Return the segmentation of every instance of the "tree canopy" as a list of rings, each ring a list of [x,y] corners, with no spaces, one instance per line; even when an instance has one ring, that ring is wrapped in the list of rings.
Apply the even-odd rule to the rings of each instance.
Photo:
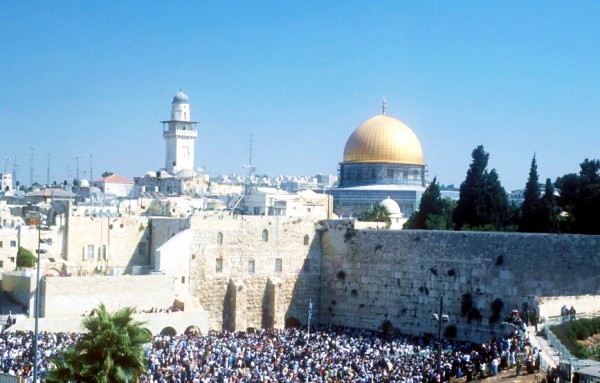
[[[556,179],[556,186],[559,191],[558,206],[566,213],[566,217],[561,220],[560,225],[561,232],[579,233],[584,234],[600,234],[600,221],[598,218],[600,215],[600,161],[585,159],[580,165],[580,170],[579,174],[567,174]]]
[[[388,228],[391,226],[391,217],[389,212],[386,207],[378,204],[373,207],[373,208],[368,210],[364,212],[358,217],[359,221],[376,222],[385,222]]]
[[[37,260],[37,259],[30,250],[20,247],[19,246],[17,254],[16,263],[17,267],[32,267],[36,264]]]
[[[419,208],[409,219],[404,226],[405,229],[418,229],[441,230],[452,230],[452,212],[454,208],[454,203],[449,199],[442,199],[440,189],[436,176],[434,178],[421,197]]]
[[[481,145],[473,150],[472,155],[473,160],[468,170],[465,181],[461,184],[459,200],[453,214],[453,221],[455,229],[488,230],[504,230],[509,220],[509,207],[507,195],[499,180],[499,176],[494,168],[488,172],[487,167],[489,156]]]
[[[53,359],[57,367],[50,371],[46,382],[83,382],[106,383],[115,382],[119,383],[132,382],[137,382],[139,377],[146,369],[146,359],[144,353],[143,345],[151,341],[151,335],[150,331],[142,327],[143,323],[133,320],[133,308],[128,307],[111,314],[102,303],[95,311],[94,315],[83,320],[82,325],[86,331],[74,347],[66,350]]]

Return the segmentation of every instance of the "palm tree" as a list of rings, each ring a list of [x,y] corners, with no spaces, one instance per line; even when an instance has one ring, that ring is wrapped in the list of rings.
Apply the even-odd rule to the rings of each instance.
[[[360,221],[377,222],[382,222],[386,223],[386,227],[390,228],[391,222],[391,217],[389,212],[385,206],[377,204],[373,208],[363,212],[359,218]]]
[[[151,332],[141,326],[145,323],[134,320],[132,316],[134,309],[129,307],[120,310],[113,314],[109,313],[102,303],[95,311],[94,315],[83,320],[82,325],[87,332],[82,335],[73,349],[68,349],[53,360],[57,367],[49,372],[46,382],[73,382],[116,383],[136,382],[141,374],[146,370],[147,362],[144,353],[143,345],[151,341]]]

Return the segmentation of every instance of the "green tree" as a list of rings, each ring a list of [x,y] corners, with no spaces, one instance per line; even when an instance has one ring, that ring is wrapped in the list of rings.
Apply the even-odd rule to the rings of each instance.
[[[550,233],[554,233],[558,232],[558,214],[559,212],[557,207],[555,194],[555,190],[549,177],[546,181],[544,194],[542,197],[542,232]]]
[[[32,252],[22,247],[19,247],[18,250],[17,254],[16,263],[17,267],[32,267],[36,264],[37,260],[37,259],[33,254]]]
[[[600,214],[600,160],[585,160],[580,165],[581,170],[579,174],[567,174],[556,179],[556,186],[559,191],[558,206],[566,213],[566,217],[561,217],[560,225],[561,231],[566,232],[589,234],[600,234],[600,222],[597,218]]]
[[[525,188],[523,197],[524,199],[521,208],[521,217],[519,225],[519,231],[524,232],[540,232],[544,231],[543,224],[544,214],[542,201],[540,199],[539,177],[537,171],[537,164],[535,154],[531,162],[529,176]]]
[[[453,214],[453,221],[455,229],[488,230],[504,230],[509,217],[509,205],[505,190],[501,185],[496,169],[487,172],[487,166],[489,155],[481,145],[472,151],[473,160],[468,170],[465,181],[461,184],[459,200]]]
[[[419,229],[442,230],[452,230],[452,212],[455,204],[449,199],[442,199],[439,186],[435,177],[421,197],[419,208],[409,219],[404,226],[405,229]]]
[[[373,208],[366,211],[362,213],[359,217],[359,221],[374,222],[384,222],[388,228],[391,226],[391,217],[389,212],[386,207],[378,204],[373,207]]]
[[[144,353],[143,345],[151,341],[151,335],[150,331],[142,327],[144,323],[133,320],[133,308],[127,307],[112,314],[108,312],[102,303],[95,311],[94,315],[83,320],[82,325],[86,331],[73,348],[68,349],[53,359],[57,367],[50,371],[46,382],[83,382],[106,383],[116,382],[120,383],[129,382],[137,382],[140,376],[146,369],[147,363]]]

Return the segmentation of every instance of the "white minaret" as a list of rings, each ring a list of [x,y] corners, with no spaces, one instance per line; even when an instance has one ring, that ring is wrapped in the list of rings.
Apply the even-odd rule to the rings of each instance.
[[[167,121],[162,121],[163,127],[163,137],[166,141],[165,168],[170,174],[183,177],[190,177],[193,175],[194,163],[194,145],[197,134],[196,122],[190,121],[190,108],[188,96],[180,90],[173,98],[171,114],[171,119]]]

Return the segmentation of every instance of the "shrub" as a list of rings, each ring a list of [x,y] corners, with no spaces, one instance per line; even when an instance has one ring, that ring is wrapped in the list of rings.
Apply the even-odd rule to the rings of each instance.
[[[33,254],[32,252],[22,247],[19,247],[17,255],[16,264],[17,262],[17,267],[32,267],[36,264],[37,260],[37,259]]]

